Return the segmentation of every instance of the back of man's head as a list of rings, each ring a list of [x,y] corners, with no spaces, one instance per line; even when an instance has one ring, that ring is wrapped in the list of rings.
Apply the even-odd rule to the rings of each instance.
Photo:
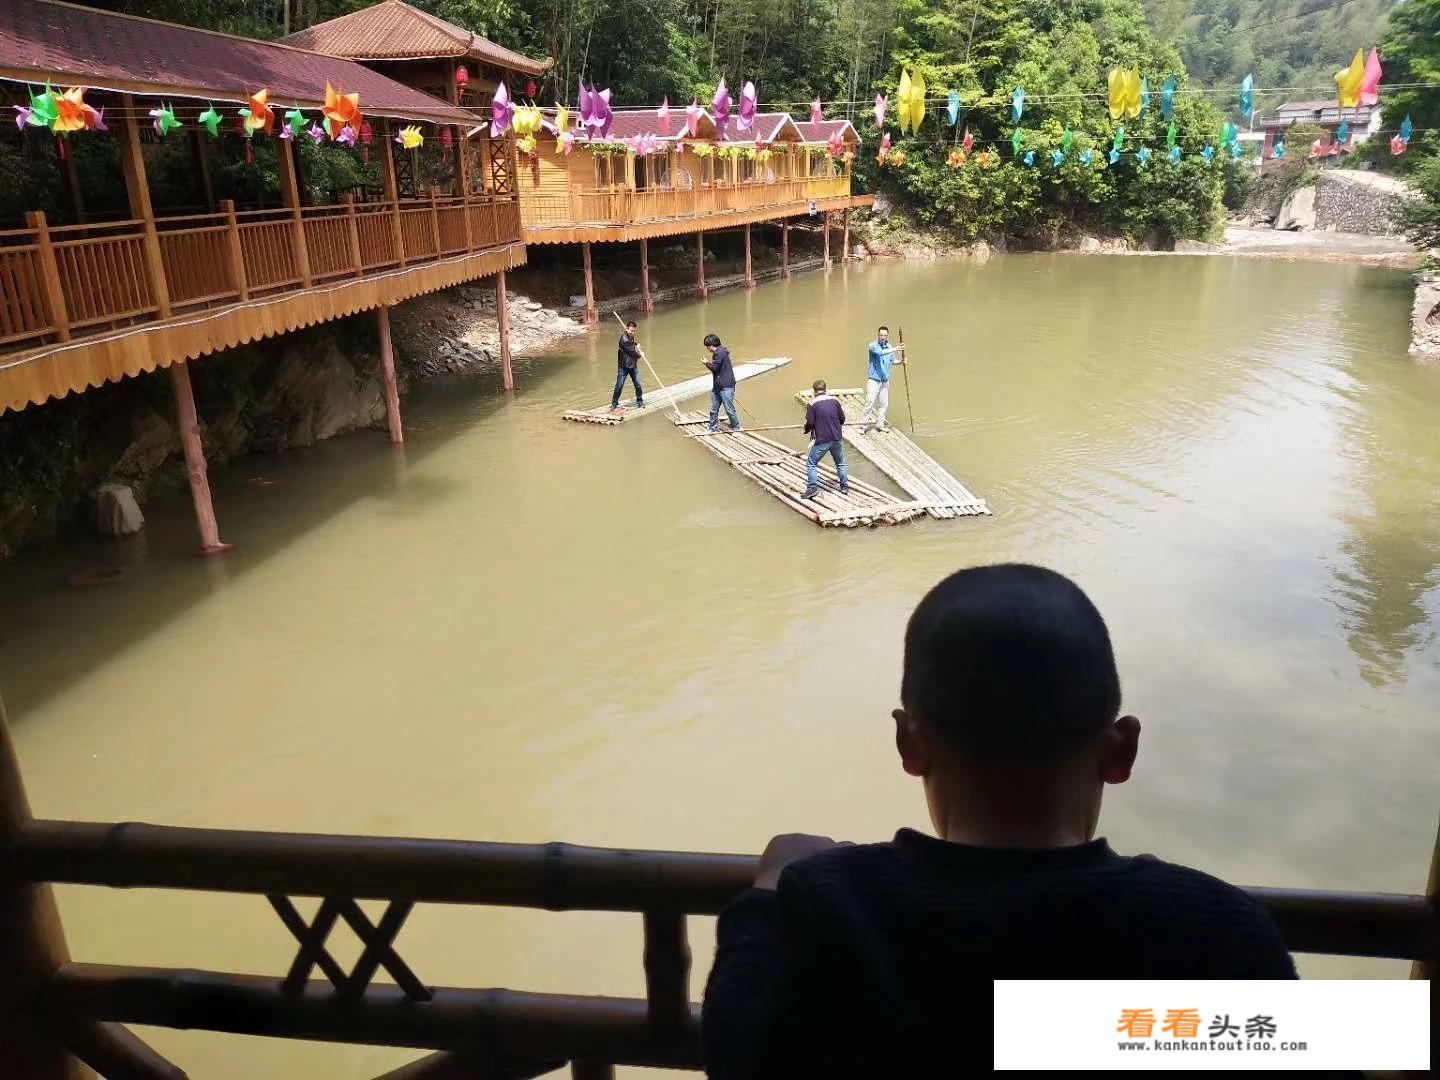
[[[703,344],[708,347],[720,347],[722,343],[718,335],[712,333],[706,335],[703,341]]]
[[[816,379],[812,385],[813,392],[817,395],[826,393],[827,385],[825,381],[821,379]]]
[[[1093,744],[1120,713],[1120,684],[1107,628],[1098,610],[1078,586],[1054,571],[1021,563],[964,569],[943,580],[924,597],[911,616],[906,630],[901,698],[906,711],[934,732],[938,742],[972,761],[1033,767],[1060,763]]]

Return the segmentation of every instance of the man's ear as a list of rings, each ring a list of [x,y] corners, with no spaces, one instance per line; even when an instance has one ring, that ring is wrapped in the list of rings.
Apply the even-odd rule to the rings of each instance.
[[[897,708],[891,713],[896,725],[895,741],[904,771],[911,776],[924,777],[932,770],[933,750],[930,733],[912,715],[902,708]]]
[[[1126,782],[1130,778],[1138,751],[1138,743],[1141,727],[1139,720],[1132,715],[1125,715],[1116,720],[1102,735],[1098,762],[1100,769],[1100,778],[1104,783],[1115,784]]]

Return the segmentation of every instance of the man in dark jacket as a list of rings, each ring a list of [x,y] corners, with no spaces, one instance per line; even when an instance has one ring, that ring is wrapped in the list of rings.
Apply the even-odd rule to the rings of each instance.
[[[730,423],[730,430],[737,431],[742,428],[735,407],[735,391],[736,381],[729,351],[714,333],[705,336],[703,343],[711,355],[711,360],[701,362],[713,375],[711,405],[709,417],[709,432],[717,432],[719,411],[723,403]]]
[[[842,434],[846,418],[841,402],[827,393],[827,383],[823,380],[816,380],[813,384],[814,396],[806,411],[804,433],[812,435],[813,441],[807,457],[807,486],[802,498],[813,499],[819,494],[818,465],[828,452],[833,457],[839,479],[841,494],[847,494],[849,489]]]
[[[755,883],[721,914],[702,1022],[704,1062],[711,1080],[956,1077],[964,1074],[965,1039],[982,1039],[992,980],[1080,979],[1115,980],[1295,979],[1295,968],[1276,925],[1257,901],[1215,877],[1147,855],[1122,856],[1095,835],[1105,787],[1128,780],[1138,751],[1139,720],[1120,713],[1120,684],[1106,624],[1079,586],[1053,571],[1034,566],[1004,565],[961,570],[929,591],[907,625],[895,741],[904,772],[922,780],[935,836],[902,828],[890,843],[842,845],[814,836],[777,836],[763,854]]]
[[[633,381],[636,394],[635,408],[644,408],[643,392],[638,375],[638,364],[643,352],[636,339],[637,323],[632,320],[627,322],[618,343],[617,358],[617,376],[612,397],[612,411],[618,410],[620,397],[627,377]]]

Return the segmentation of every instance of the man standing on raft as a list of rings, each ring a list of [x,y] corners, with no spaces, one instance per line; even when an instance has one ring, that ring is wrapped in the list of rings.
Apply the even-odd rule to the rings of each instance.
[[[644,354],[636,339],[637,324],[632,319],[625,326],[619,340],[617,352],[617,375],[612,400],[611,411],[614,412],[620,409],[619,401],[627,378],[633,381],[636,394],[635,408],[644,408],[643,392],[638,375],[638,361]]]
[[[889,331],[887,326],[882,325],[878,328],[877,339],[868,346],[869,364],[866,386],[865,403],[858,422],[862,425],[862,432],[867,432],[877,426],[883,431],[889,429],[886,420],[889,398],[889,381],[891,364],[904,364],[902,343],[898,348],[889,344]]]
[[[703,343],[711,355],[711,360],[702,360],[703,365],[713,374],[712,391],[708,431],[714,434],[718,429],[718,418],[720,409],[723,403],[730,425],[730,430],[737,431],[742,428],[735,407],[735,394],[736,380],[728,348],[724,347],[719,337],[712,333],[705,336]]]

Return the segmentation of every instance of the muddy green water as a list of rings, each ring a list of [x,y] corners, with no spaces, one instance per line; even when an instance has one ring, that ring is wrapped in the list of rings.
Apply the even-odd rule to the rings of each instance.
[[[920,791],[894,763],[888,714],[897,696],[902,623],[922,591],[954,567],[988,560],[1031,559],[1075,575],[1107,615],[1119,655],[1127,705],[1146,725],[1135,780],[1108,796],[1101,828],[1121,850],[1154,852],[1248,884],[1415,891],[1421,888],[1436,823],[1440,685],[1440,373],[1406,357],[1408,278],[1401,272],[1226,258],[1013,256],[987,264],[885,265],[815,274],[656,313],[641,334],[666,379],[697,374],[700,337],[718,331],[740,359],[789,353],[792,366],[741,386],[740,402],[765,423],[794,421],[793,393],[816,377],[858,386],[875,324],[905,327],[918,442],[993,506],[995,517],[852,532],[820,531],[653,417],[614,430],[561,423],[561,409],[607,401],[614,370],[612,327],[519,365],[513,401],[487,376],[427,386],[407,401],[404,451],[371,432],[211,474],[228,557],[200,562],[184,494],[151,505],[143,539],[47,549],[0,568],[0,675],[36,813],[49,817],[755,852],[774,831],[805,830],[870,841],[926,820]],[[413,915],[400,950],[430,983],[622,994],[642,993],[639,918],[427,907]],[[62,889],[72,952],[82,960],[281,973],[294,946],[262,898]],[[199,1078],[371,1076],[408,1053],[188,1033],[145,1032]],[[65,586],[69,572],[105,560],[127,565],[123,583],[82,592]],[[1307,975],[1397,975],[1404,965],[1303,959]],[[692,920],[697,997],[713,943],[712,921]],[[898,383],[891,419],[906,416]]]

